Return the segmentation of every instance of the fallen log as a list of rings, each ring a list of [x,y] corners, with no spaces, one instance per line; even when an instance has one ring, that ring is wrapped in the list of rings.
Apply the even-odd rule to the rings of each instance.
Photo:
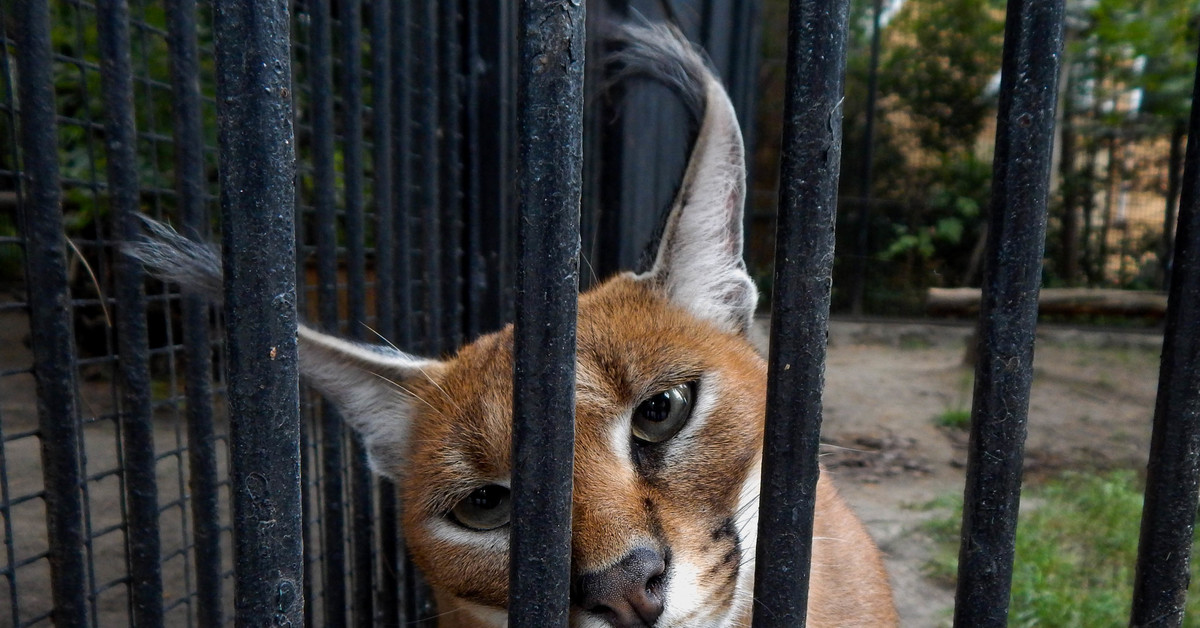
[[[1098,315],[1131,316],[1161,318],[1165,315],[1167,304],[1167,294],[1158,292],[1107,289],[1071,288],[1044,288],[1039,293],[1039,314],[1060,314],[1074,316]],[[932,315],[968,315],[977,314],[980,308],[981,292],[980,288],[928,288],[925,310]]]

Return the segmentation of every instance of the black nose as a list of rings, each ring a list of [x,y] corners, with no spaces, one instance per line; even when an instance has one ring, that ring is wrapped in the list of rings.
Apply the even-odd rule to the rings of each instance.
[[[631,551],[617,564],[602,571],[580,575],[576,580],[577,603],[585,610],[607,619],[617,628],[634,628],[652,626],[661,615],[664,607],[663,592],[663,576],[666,566],[662,554],[650,548],[640,547]]]

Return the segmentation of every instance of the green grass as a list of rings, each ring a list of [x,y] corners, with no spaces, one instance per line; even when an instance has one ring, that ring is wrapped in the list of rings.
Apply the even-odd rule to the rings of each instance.
[[[1009,626],[1120,626],[1128,624],[1142,504],[1142,489],[1136,475],[1128,470],[1095,474],[1070,473],[1024,492],[1017,538],[1009,621]],[[951,514],[928,523],[926,531],[941,543],[934,559],[927,564],[928,576],[951,585],[955,579],[961,498],[949,503],[944,498],[925,507],[950,509]],[[1185,626],[1200,626],[1200,600],[1194,590],[1188,598]],[[1192,583],[1200,581],[1194,544],[1193,549]]]
[[[935,416],[934,420],[937,425],[950,428],[965,430],[969,428],[971,417],[971,412],[969,409],[957,408],[952,408],[944,411]]]
[[[964,369],[959,378],[958,387],[954,403],[948,406],[941,412],[932,418],[937,426],[954,429],[965,430],[969,429],[971,420],[971,412],[970,405],[974,378],[972,369]]]

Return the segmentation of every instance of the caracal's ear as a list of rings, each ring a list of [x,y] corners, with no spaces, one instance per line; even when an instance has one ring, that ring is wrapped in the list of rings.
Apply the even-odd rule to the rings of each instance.
[[[423,403],[411,392],[413,384],[441,369],[441,363],[408,355],[390,347],[351,343],[299,324],[298,337],[300,374],[319,392],[337,406],[341,415],[362,437],[373,470],[395,479],[404,473],[406,445],[417,403]],[[124,252],[142,262],[150,272],[165,281],[179,284],[182,289],[219,302],[222,294],[222,266],[217,246],[187,239],[167,225],[145,218],[149,238],[123,245]]]
[[[309,384],[338,407],[343,419],[359,433],[367,450],[372,470],[396,480],[403,474],[410,426],[417,404],[422,402],[411,389],[414,383],[428,378],[441,369],[441,362],[412,356],[389,347],[349,342],[299,325],[299,356],[301,373]]]
[[[742,259],[743,241],[742,219],[746,185],[745,161],[743,140],[733,107],[721,83],[698,50],[674,27],[637,24],[620,27],[627,37],[617,40],[625,47],[613,56],[622,66],[621,73],[642,75],[663,82],[679,91],[700,121],[700,128],[680,189],[673,203],[652,269],[637,277],[663,290],[673,302],[729,331],[743,334],[749,330],[757,302],[757,291]]]

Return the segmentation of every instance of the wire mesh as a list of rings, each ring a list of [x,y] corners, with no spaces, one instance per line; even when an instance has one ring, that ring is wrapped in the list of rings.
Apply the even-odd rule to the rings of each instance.
[[[222,341],[220,310],[153,280],[135,280],[122,292],[119,242],[129,237],[120,217],[136,211],[172,224],[188,237],[214,242],[220,233],[214,10],[211,0],[65,0],[53,3],[0,2],[0,229],[0,516],[5,534],[0,556],[0,624],[109,626],[142,623],[187,626],[223,625],[234,622],[234,546],[227,393],[229,358]],[[436,355],[500,326],[512,316],[516,229],[516,4],[471,1],[411,3],[297,0],[289,4],[296,162],[297,293],[301,319],[343,335]],[[304,395],[301,447],[306,617],[308,625],[371,625],[429,621],[433,603],[398,544],[396,488],[367,474],[356,440],[311,394]],[[45,74],[38,76],[24,55],[38,50],[22,29],[27,8],[43,9]],[[606,206],[596,195],[583,202],[588,222],[599,225],[598,215],[643,215],[647,208]],[[31,228],[44,218],[61,223],[41,262]],[[17,80],[36,78],[48,103],[39,127],[35,98],[19,96]],[[108,53],[129,63],[106,81],[102,32],[120,29]],[[124,132],[113,127],[112,85],[130,104]],[[131,396],[127,372],[140,359],[147,365],[141,398]],[[624,171],[622,185],[665,185]],[[123,327],[128,320],[145,321],[145,341]],[[35,363],[54,366],[53,377],[35,377]],[[123,167],[124,188],[112,186],[112,167]],[[37,329],[55,322],[54,345]],[[44,134],[23,144],[19,133],[36,129]],[[621,127],[606,122],[589,130],[597,134]],[[50,534],[48,517],[68,526]],[[66,466],[43,474],[53,459]],[[161,594],[145,583],[160,577]],[[42,184],[59,196],[41,198]]]

